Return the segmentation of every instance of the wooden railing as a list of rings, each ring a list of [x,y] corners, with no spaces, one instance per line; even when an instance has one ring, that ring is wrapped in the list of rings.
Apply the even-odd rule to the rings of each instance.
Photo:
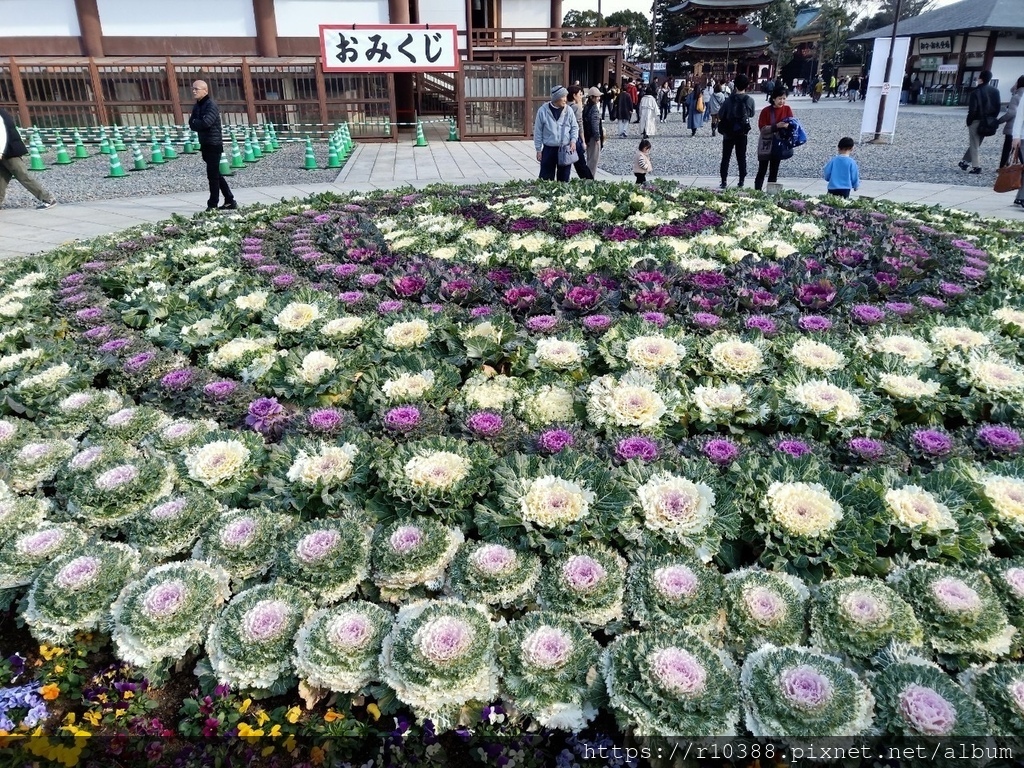
[[[476,49],[496,48],[577,47],[622,47],[627,29],[623,27],[589,28],[560,28],[560,29],[542,28],[489,28],[472,30],[472,46]]]

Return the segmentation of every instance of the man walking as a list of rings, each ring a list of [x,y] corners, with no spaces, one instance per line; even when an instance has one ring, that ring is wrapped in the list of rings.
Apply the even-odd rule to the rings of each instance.
[[[189,119],[189,128],[198,134],[202,159],[205,163],[209,185],[209,196],[206,210],[218,209],[219,195],[223,193],[225,203],[219,209],[232,210],[239,208],[226,181],[220,172],[219,166],[223,150],[223,142],[219,110],[215,101],[210,97],[207,82],[200,80],[193,82],[192,93],[196,100]]]
[[[969,135],[969,146],[958,165],[963,171],[971,167],[970,174],[980,174],[980,146],[984,137],[994,135],[998,128],[998,116],[1000,104],[1000,94],[996,88],[989,85],[992,75],[991,71],[985,70],[979,74],[979,84],[971,93],[968,100],[968,114],[966,119]]]
[[[55,198],[30,175],[23,159],[28,153],[28,149],[22,140],[11,115],[7,110],[0,108],[0,205],[2,205],[10,179],[15,178],[34,196],[40,201],[37,207],[41,209],[49,208],[56,204]]]
[[[746,92],[749,82],[748,76],[741,73],[736,76],[733,93],[726,99],[719,110],[718,129],[723,138],[722,158],[720,167],[721,187],[726,188],[731,155],[735,151],[739,173],[739,188],[744,185],[747,168],[746,162],[747,144],[747,135],[750,130],[750,120],[755,115],[755,102]]]

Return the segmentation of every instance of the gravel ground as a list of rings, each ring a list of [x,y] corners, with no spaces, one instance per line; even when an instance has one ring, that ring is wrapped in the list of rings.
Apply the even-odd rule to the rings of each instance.
[[[178,158],[143,172],[131,172],[132,162],[131,152],[119,152],[119,159],[127,175],[120,178],[106,178],[109,168],[109,156],[97,154],[64,166],[52,164],[56,153],[51,149],[44,155],[48,170],[32,174],[62,203],[69,203],[118,198],[204,191],[208,189],[204,165],[199,154],[184,155],[179,152]],[[286,143],[276,153],[266,154],[257,162],[235,170],[228,182],[232,189],[281,185],[331,183],[338,177],[340,169],[309,171],[303,170],[305,143]],[[11,181],[4,203],[5,208],[35,207],[37,201],[16,181]],[[319,165],[326,164],[327,146],[325,142],[313,145]],[[147,146],[142,152],[148,163],[149,153]]]
[[[956,167],[967,145],[964,108],[924,107],[900,107],[895,142],[890,145],[862,145],[855,150],[862,178],[991,187],[1002,143],[1001,133],[982,143],[982,175],[969,175]],[[131,152],[118,153],[127,176],[116,179],[105,178],[109,168],[109,156],[97,154],[66,166],[53,165],[54,152],[51,148],[45,155],[48,171],[35,173],[40,182],[63,203],[117,198],[204,191],[208,188],[200,155],[185,155],[144,172],[130,172]],[[797,149],[793,158],[782,163],[779,177],[817,177],[844,134],[858,139],[863,105],[826,100],[814,105],[809,98],[796,97],[789,102],[810,137],[808,144]],[[654,176],[717,176],[721,155],[721,138],[711,136],[709,123],[692,138],[679,113],[673,112],[653,139]],[[233,189],[305,183],[332,183],[340,170],[303,171],[304,143],[293,143],[236,172],[228,181]],[[617,139],[617,125],[606,124],[607,140],[599,166],[610,173],[631,176],[632,160],[640,137],[637,124],[629,125],[630,138]],[[4,208],[33,207],[37,201],[15,181],[9,185]],[[748,185],[752,185],[756,169],[756,144],[752,133],[748,143]],[[326,163],[326,142],[314,145],[318,162]],[[763,95],[753,94],[758,111],[765,104]],[[730,171],[730,182],[735,184],[736,170],[734,159]]]
[[[957,165],[967,147],[966,108],[912,106],[899,108],[894,144],[858,146],[854,152],[863,179],[989,187],[993,184],[1003,140],[1002,133],[986,139],[981,148],[982,174],[972,175],[960,170]],[[825,163],[834,155],[840,138],[847,135],[859,140],[863,103],[853,104],[828,100],[813,104],[809,98],[797,97],[788,102],[809,136],[808,144],[796,149],[794,157],[782,163],[778,177],[810,178],[819,177]],[[723,141],[717,136],[711,137],[710,121],[692,138],[679,113],[673,112],[665,124],[658,124],[656,136],[652,137],[653,176],[718,176]],[[637,124],[629,125],[629,139],[618,139],[618,125],[605,122],[606,142],[600,158],[600,167],[611,173],[632,175],[632,162],[640,137]],[[755,128],[748,137],[748,187],[752,185],[757,168]],[[758,115],[765,103],[764,95],[753,94]],[[730,169],[730,185],[736,182],[736,165],[734,157]]]

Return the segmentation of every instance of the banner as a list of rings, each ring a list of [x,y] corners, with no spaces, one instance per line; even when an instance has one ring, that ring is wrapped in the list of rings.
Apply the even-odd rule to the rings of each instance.
[[[319,25],[323,68],[324,72],[451,72],[461,68],[456,25]]]
[[[868,76],[868,87],[864,102],[861,131],[862,141],[867,133],[873,137],[876,132],[878,113],[881,96],[884,92],[887,96],[880,134],[886,135],[891,139],[894,135],[901,90],[910,47],[910,37],[896,37],[893,52],[893,61],[889,82],[883,82],[885,78],[885,70],[891,38],[875,38],[871,67]]]

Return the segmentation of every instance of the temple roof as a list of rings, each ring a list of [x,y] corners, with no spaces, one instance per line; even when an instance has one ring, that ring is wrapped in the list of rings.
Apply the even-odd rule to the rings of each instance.
[[[757,27],[750,26],[744,34],[711,34],[691,37],[679,43],[663,48],[666,53],[674,53],[685,49],[699,52],[740,51],[761,49],[767,47],[768,43],[765,33]]]
[[[897,28],[897,35],[914,36],[949,33],[974,30],[1010,30],[1019,31],[1024,23],[1021,0],[963,0],[957,3],[936,9],[900,22]],[[882,27],[850,38],[851,42],[891,36],[893,25]]]
[[[684,0],[680,4],[668,8],[666,12],[673,13],[704,10],[734,10],[738,13],[742,13],[763,8],[770,5],[773,0]]]

